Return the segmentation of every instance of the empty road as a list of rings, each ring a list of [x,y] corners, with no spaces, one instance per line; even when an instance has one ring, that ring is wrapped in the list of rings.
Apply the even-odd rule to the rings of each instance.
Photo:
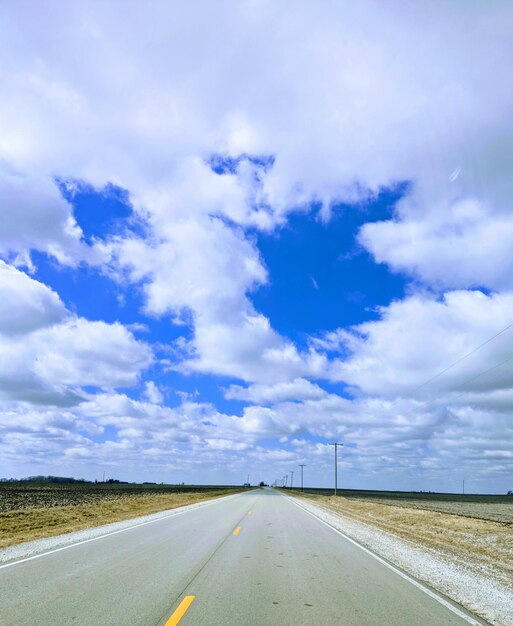
[[[35,558],[0,568],[0,624],[9,626],[40,625],[144,626],[148,625],[185,626],[303,625],[314,626],[330,625],[461,626],[476,622],[454,612],[296,505],[293,500],[271,489],[252,491],[216,501],[212,504]]]

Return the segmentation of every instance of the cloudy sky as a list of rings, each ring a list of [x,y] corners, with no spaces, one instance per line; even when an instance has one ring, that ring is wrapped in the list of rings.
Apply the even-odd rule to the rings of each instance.
[[[350,2],[241,0],[72,2],[7,0],[0,13],[0,477],[50,474],[173,482],[234,483],[281,478],[305,462],[305,485],[333,485],[333,441],[343,442],[338,483],[344,487],[459,491],[502,492],[513,488],[513,326],[513,92],[511,88],[513,5],[500,1]]]

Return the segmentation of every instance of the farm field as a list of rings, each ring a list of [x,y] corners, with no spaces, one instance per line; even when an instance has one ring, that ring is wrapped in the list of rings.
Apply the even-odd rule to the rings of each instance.
[[[331,496],[303,494],[302,497],[338,515],[378,528],[407,541],[467,565],[481,571],[485,571],[513,590],[513,506],[508,502],[493,501],[493,495],[489,501],[470,501],[462,502],[457,495],[452,503],[448,497],[443,499],[391,498],[373,498]]]
[[[513,501],[507,503],[488,501],[490,502],[476,501],[451,501],[423,500],[413,499],[409,500],[403,499],[399,500],[383,498],[373,498],[372,503],[402,508],[431,511],[452,515],[462,516],[471,518],[505,523],[513,525]],[[355,502],[361,502],[366,500],[360,499],[354,499]]]
[[[128,519],[235,493],[242,489],[233,487],[215,486],[189,486],[75,483],[74,484],[0,483],[0,549],[16,544]]]
[[[480,519],[513,524],[513,496],[503,495],[456,494],[417,492],[390,492],[343,490],[338,493],[347,500],[374,503],[390,506],[431,511]],[[310,489],[305,491],[314,495],[332,496],[333,490],[324,489]]]

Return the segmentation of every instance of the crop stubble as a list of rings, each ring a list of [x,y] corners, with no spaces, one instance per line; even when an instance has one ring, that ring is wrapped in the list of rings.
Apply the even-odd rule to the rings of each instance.
[[[149,514],[235,493],[234,489],[213,488],[209,489],[184,489],[155,486],[88,484],[70,485],[19,485],[6,483],[0,486],[0,549],[24,542],[53,536]]]

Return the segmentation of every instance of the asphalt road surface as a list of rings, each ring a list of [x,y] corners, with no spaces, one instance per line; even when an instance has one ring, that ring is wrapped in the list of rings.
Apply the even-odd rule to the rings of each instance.
[[[0,624],[10,626],[115,625],[218,626],[266,625],[319,626],[325,625],[462,626],[476,621],[455,612],[296,505],[292,499],[270,489],[252,491],[220,500],[203,507],[58,551],[0,568]]]

